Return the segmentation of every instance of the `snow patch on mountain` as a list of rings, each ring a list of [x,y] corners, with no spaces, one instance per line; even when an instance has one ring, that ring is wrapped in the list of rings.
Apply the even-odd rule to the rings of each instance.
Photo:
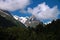
[[[27,20],[28,17],[20,17],[16,15],[12,16],[17,20],[24,24]]]

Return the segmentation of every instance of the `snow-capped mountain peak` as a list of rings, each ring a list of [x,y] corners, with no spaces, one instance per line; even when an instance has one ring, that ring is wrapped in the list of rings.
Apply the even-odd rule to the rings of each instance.
[[[24,24],[24,25],[28,27],[28,26],[33,27],[34,27],[39,24],[39,21],[37,20],[36,19],[34,16],[28,17],[29,16],[25,17],[20,17],[16,15],[12,16],[17,20]]]
[[[24,24],[27,20],[27,18],[25,17],[19,17],[19,21],[23,23]]]
[[[20,17],[16,15],[12,16],[17,20],[24,24],[27,20],[27,17]]]

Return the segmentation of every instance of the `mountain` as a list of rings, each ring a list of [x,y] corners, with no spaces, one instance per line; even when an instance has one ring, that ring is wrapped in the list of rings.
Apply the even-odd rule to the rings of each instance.
[[[15,18],[11,15],[12,14],[5,10],[0,10],[0,27],[8,27],[19,26],[25,27],[25,25],[18,21],[14,19]]]
[[[27,17],[20,17],[16,15],[12,16],[17,20],[24,24],[27,20]]]
[[[35,27],[41,22],[35,19],[37,18],[34,16],[32,16],[25,22],[26,26]]]
[[[29,26],[32,27],[36,27],[36,24],[37,26],[40,22],[37,20],[36,20],[35,16],[27,17],[20,17],[15,15],[14,18],[22,23],[27,27]]]

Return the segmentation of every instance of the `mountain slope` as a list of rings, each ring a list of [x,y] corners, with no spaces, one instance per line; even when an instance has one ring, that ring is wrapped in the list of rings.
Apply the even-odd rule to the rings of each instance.
[[[0,26],[7,27],[18,26],[26,27],[22,24],[22,23],[14,19],[13,17],[9,12],[4,10],[5,11],[1,10],[0,11]]]
[[[7,27],[17,26],[14,24],[14,23],[9,20],[6,19],[0,15],[0,26]]]

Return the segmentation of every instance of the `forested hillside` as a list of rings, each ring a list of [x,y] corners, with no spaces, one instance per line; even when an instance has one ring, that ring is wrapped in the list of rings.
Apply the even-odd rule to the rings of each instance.
[[[57,21],[51,21],[53,22],[47,25],[42,26],[44,25],[42,24],[40,24],[35,27],[37,28],[30,27],[26,28],[22,28],[22,26],[15,27],[17,26],[5,28],[1,27],[0,30],[0,40],[59,40],[60,38],[59,39],[60,35],[60,19],[55,20]]]

